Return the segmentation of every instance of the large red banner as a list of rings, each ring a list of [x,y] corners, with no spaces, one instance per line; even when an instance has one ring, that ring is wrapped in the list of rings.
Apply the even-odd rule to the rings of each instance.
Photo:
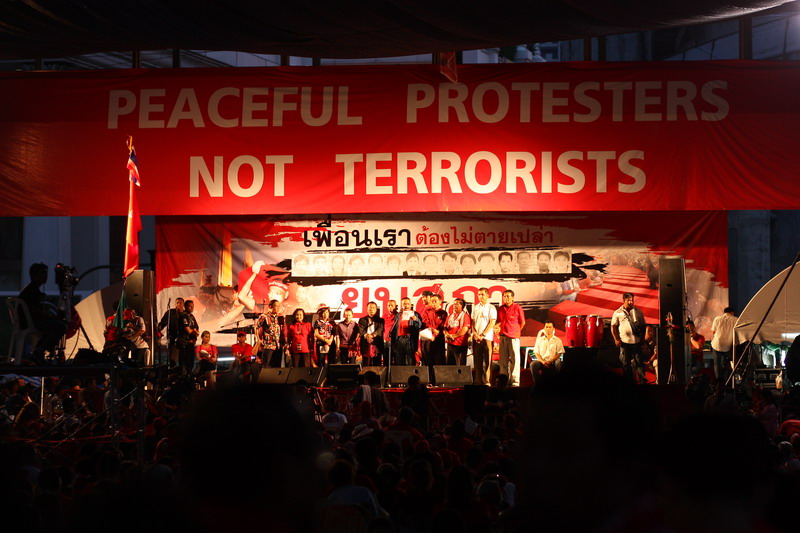
[[[285,214],[362,212],[676,210],[799,208],[800,201],[794,193],[800,169],[800,152],[795,145],[800,135],[800,71],[796,63],[732,62],[494,65],[459,66],[458,84],[443,79],[436,65],[300,68],[145,70],[73,72],[3,73],[0,78],[0,190],[5,198],[2,215],[124,215],[127,198],[126,139],[133,134],[145,183],[140,198],[142,214]]]

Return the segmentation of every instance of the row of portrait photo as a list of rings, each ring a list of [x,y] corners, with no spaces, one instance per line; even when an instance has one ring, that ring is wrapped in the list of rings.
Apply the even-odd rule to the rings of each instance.
[[[523,249],[519,250],[485,251],[424,251],[401,253],[393,252],[355,253],[341,254],[318,252],[295,254],[292,259],[292,277],[406,277],[415,276],[436,277],[459,276],[497,276],[525,274],[564,274],[572,272],[572,259],[571,250],[561,249]]]

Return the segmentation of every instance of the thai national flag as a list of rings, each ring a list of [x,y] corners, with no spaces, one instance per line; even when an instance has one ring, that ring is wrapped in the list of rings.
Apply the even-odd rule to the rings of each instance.
[[[126,248],[123,272],[123,277],[128,277],[139,265],[139,243],[138,234],[142,227],[138,203],[137,193],[137,189],[140,185],[138,166],[132,141],[129,141],[129,158],[127,164],[127,168],[129,171],[129,179],[130,183],[129,198],[128,221],[126,235]]]
[[[138,168],[138,164],[137,159],[135,154],[135,150],[132,146],[131,148],[127,164],[127,168],[129,171],[129,178],[132,182],[138,186],[140,186],[140,178]]]

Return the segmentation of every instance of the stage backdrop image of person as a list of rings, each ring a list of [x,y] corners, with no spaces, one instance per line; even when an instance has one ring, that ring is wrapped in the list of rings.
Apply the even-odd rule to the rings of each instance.
[[[531,215],[499,213],[465,214],[363,215],[348,217],[204,217],[200,222],[181,217],[157,217],[157,286],[159,313],[178,296],[195,300],[200,329],[229,333],[253,324],[253,313],[261,313],[272,299],[281,301],[284,314],[303,307],[307,314],[326,304],[335,312],[351,307],[356,317],[364,316],[369,301],[375,301],[383,314],[388,300],[409,297],[416,307],[424,290],[441,294],[447,306],[456,298],[463,298],[469,306],[477,301],[478,288],[489,287],[491,303],[500,304],[503,290],[513,290],[528,319],[522,337],[534,337],[547,319],[552,319],[562,335],[566,315],[599,315],[608,319],[621,304],[622,293],[631,291],[649,323],[659,324],[658,267],[660,256],[685,257],[689,312],[702,332],[709,334],[711,321],[727,304],[727,226],[725,212],[608,212],[604,213]]]

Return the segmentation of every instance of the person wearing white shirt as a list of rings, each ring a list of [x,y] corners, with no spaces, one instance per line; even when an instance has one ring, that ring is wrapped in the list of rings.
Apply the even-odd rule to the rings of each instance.
[[[639,383],[646,383],[644,364],[644,357],[642,347],[646,325],[643,313],[635,306],[633,293],[627,292],[623,294],[623,305],[613,313],[611,324],[611,332],[616,345],[620,348],[620,357],[623,367],[623,375],[628,378],[634,379],[634,367],[637,374]]]
[[[550,374],[559,371],[561,367],[561,358],[565,351],[562,340],[555,335],[555,330],[554,323],[548,320],[544,324],[544,329],[537,339],[534,349],[535,358],[531,365],[531,369],[534,379],[534,383],[539,383],[539,380]]]
[[[731,356],[733,340],[733,329],[737,319],[736,318],[732,307],[726,307],[721,315],[714,318],[712,325],[712,336],[711,345],[714,358],[716,374],[718,381],[726,382],[731,370]]]
[[[489,290],[483,286],[478,292],[479,303],[473,306],[471,317],[472,321],[472,346],[473,352],[474,384],[483,385],[489,384],[487,375],[491,364],[492,344],[494,333],[494,326],[497,319],[497,311],[494,305],[488,302]]]

